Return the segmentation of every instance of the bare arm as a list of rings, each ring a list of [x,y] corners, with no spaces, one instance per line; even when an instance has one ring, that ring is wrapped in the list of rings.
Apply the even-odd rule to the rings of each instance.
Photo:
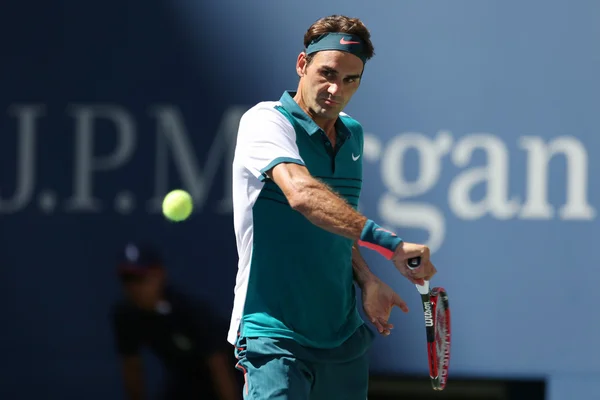
[[[216,352],[208,358],[208,365],[212,375],[215,388],[220,400],[239,400],[240,396],[233,368],[230,363],[230,361],[226,353],[222,352]]]
[[[311,176],[306,167],[295,164],[280,164],[272,169],[272,178],[283,191],[292,208],[300,212],[314,224],[329,231],[355,240],[352,249],[352,262],[354,279],[360,286],[369,281],[377,279],[372,273],[360,252],[358,242],[367,219],[334,193],[326,186]]]
[[[292,208],[302,214],[315,225],[325,230],[356,241],[360,244],[378,252],[388,259],[392,260],[398,270],[413,283],[423,284],[423,279],[430,279],[436,272],[435,268],[430,261],[429,250],[426,246],[402,241],[395,234],[380,227],[357,211],[344,200],[325,185],[310,175],[308,169],[304,166],[292,163],[280,163],[269,171],[268,176],[279,186]],[[406,260],[413,257],[422,257],[422,266],[414,270],[409,269],[406,264]],[[366,266],[361,256],[358,264]],[[359,279],[363,279],[362,270]]]
[[[347,238],[355,240],[359,239],[365,225],[367,218],[354,209],[343,199],[336,194],[324,184],[311,176],[306,167],[291,163],[280,163],[270,171],[269,176],[282,190],[292,208],[305,216],[309,221],[323,229]]]
[[[142,362],[141,358],[138,356],[126,356],[122,358],[122,371],[127,399],[130,400],[145,400],[144,386]]]
[[[355,242],[352,248],[352,263],[354,279],[358,285],[362,288],[365,283],[372,281],[378,278],[372,273],[363,257],[360,252],[358,244]]]

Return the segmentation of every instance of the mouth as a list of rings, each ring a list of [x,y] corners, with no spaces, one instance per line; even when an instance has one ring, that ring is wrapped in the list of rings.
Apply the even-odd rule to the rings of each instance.
[[[340,104],[339,102],[329,99],[325,98],[327,99],[322,99],[323,103],[330,106],[335,106]]]

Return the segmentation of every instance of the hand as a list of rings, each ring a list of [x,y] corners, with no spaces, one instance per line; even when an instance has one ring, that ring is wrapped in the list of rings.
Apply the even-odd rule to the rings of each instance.
[[[362,295],[363,309],[367,317],[376,328],[380,334],[387,336],[391,333],[391,329],[393,329],[393,325],[388,322],[391,311],[394,306],[398,307],[405,313],[409,311],[405,302],[386,284],[377,278],[373,278],[363,283],[361,287],[362,291]]]
[[[395,250],[392,261],[399,272],[413,283],[416,284],[423,285],[425,280],[429,280],[436,274],[437,270],[431,262],[430,259],[430,251],[428,247],[423,245],[405,242],[401,242]],[[407,266],[407,260],[416,257],[421,257],[421,265],[417,268],[413,270]]]

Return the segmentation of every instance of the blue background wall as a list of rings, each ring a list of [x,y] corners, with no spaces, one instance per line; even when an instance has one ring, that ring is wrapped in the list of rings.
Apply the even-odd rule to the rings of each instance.
[[[228,319],[237,261],[229,202],[231,149],[240,113],[260,100],[277,100],[284,90],[296,87],[294,64],[306,28],[319,17],[335,13],[361,17],[371,30],[377,56],[367,66],[363,84],[346,111],[361,121],[366,131],[365,188],[360,210],[410,240],[430,243],[439,272],[434,281],[450,291],[454,320],[453,376],[548,377],[551,400],[595,398],[589,383],[600,371],[600,352],[592,343],[600,334],[600,321],[594,312],[600,257],[593,249],[598,234],[600,90],[600,4],[591,0],[514,2],[434,1],[342,1],[289,3],[265,0],[205,2],[180,1],[135,3],[127,1],[81,2],[63,0],[32,5],[14,2],[0,9],[3,44],[0,73],[0,311],[4,317],[0,337],[0,398],[119,398],[121,390],[107,317],[110,303],[119,293],[112,263],[115,249],[129,239],[150,239],[164,246],[172,278],[188,290],[205,296]],[[394,335],[377,340],[372,356],[374,372],[426,373],[421,316],[416,291],[385,262],[369,253],[372,268],[402,294],[414,311],[407,315],[393,314]],[[161,197],[177,186],[191,190],[197,202],[193,219],[181,224],[169,224],[158,214]]]

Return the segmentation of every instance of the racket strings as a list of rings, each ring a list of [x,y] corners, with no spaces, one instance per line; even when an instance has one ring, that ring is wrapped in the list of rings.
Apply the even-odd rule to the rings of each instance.
[[[436,318],[435,333],[436,351],[438,360],[440,366],[443,360],[447,345],[446,337],[448,332],[447,331],[446,311],[445,306],[443,301],[438,301],[436,309]]]

